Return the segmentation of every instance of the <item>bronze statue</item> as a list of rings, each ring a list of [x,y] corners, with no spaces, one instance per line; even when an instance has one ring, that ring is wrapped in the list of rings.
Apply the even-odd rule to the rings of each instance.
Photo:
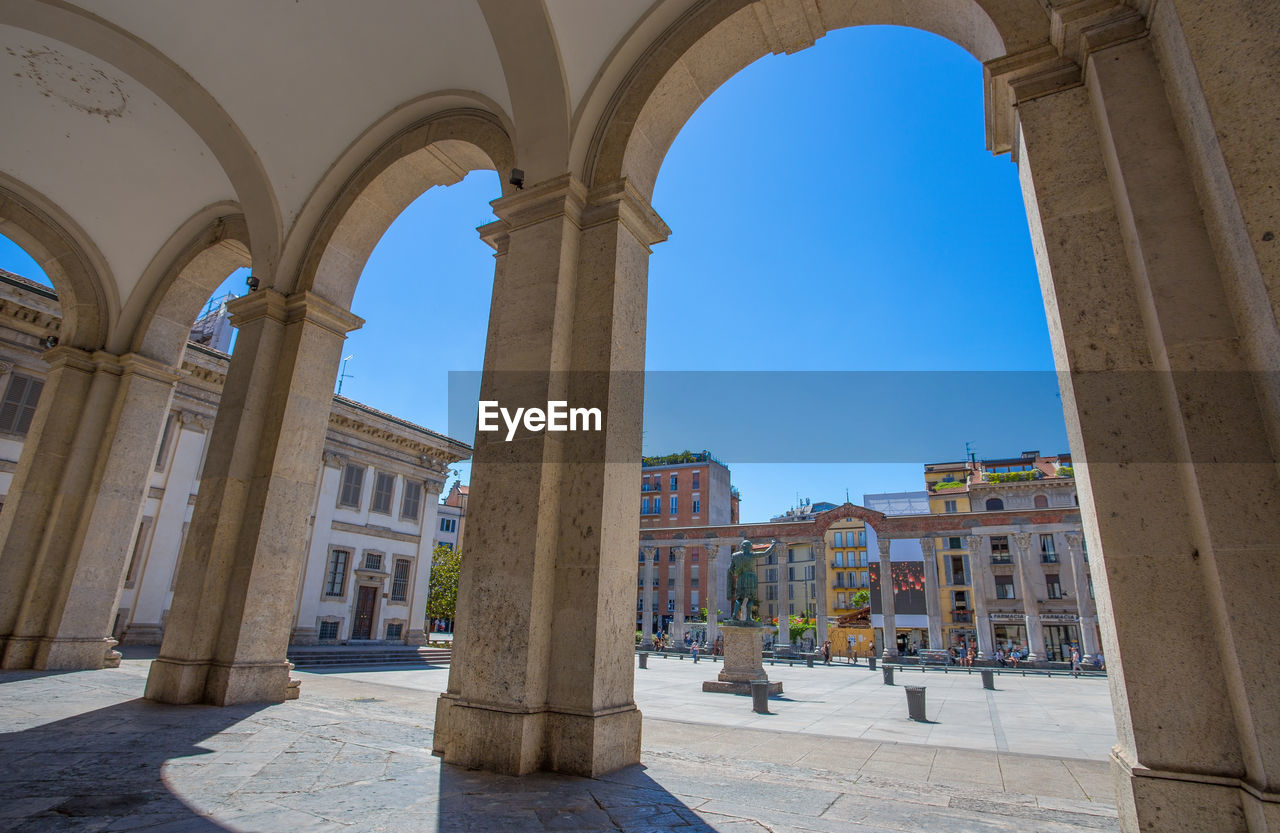
[[[728,582],[729,596],[732,606],[730,620],[737,623],[754,623],[753,607],[758,604],[757,590],[758,584],[755,568],[755,558],[757,554],[753,549],[751,541],[744,539],[739,550],[733,553],[728,573]],[[763,553],[768,553],[773,547],[772,543]]]

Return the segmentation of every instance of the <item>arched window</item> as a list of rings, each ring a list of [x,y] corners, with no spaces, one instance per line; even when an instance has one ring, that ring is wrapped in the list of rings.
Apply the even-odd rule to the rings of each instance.
[[[986,511],[999,511],[1004,509],[1004,504],[1002,499],[998,498],[989,498],[986,502]]]
[[[1037,494],[1034,498],[1034,508],[1048,508],[1048,501],[1046,496],[1042,494]]]

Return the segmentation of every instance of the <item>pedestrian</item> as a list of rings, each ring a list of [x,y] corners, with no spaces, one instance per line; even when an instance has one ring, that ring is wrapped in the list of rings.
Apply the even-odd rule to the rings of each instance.
[[[1080,653],[1078,648],[1072,647],[1070,656],[1072,677],[1078,677],[1081,670],[1083,670]]]
[[[1018,648],[1014,648],[1010,650],[1009,661],[1012,666],[1017,669],[1020,657],[1020,653]]]
[[[1095,662],[1100,670],[1105,671],[1105,660],[1103,652],[1100,648],[1095,655]]]
[[[822,654],[824,658],[824,665],[830,665],[831,659],[831,642],[828,640],[823,643],[822,650]]]
[[[973,668],[976,657],[976,651],[971,647],[968,651],[966,655],[966,667]]]

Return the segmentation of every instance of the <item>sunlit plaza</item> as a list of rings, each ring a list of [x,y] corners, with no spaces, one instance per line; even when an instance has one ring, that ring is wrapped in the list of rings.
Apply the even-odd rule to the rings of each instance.
[[[274,706],[173,707],[140,699],[149,661],[127,659],[114,671],[58,673],[8,672],[0,675],[0,737],[7,756],[2,782],[9,798],[0,810],[0,829],[18,831],[351,831],[799,831],[1061,831],[1118,829],[1107,754],[1115,739],[1106,680],[1003,673],[986,692],[977,673],[901,670],[893,687],[865,666],[765,665],[770,678],[783,681],[785,693],[769,700],[769,715],[753,713],[751,697],[703,693],[699,683],[716,675],[717,663],[653,655],[636,677],[636,701],[643,714],[643,763],[595,780],[552,774],[515,778],[450,767],[431,755],[435,699],[447,683],[448,667],[340,668],[322,674],[298,671],[307,695],[297,702]],[[903,685],[926,686],[927,723],[908,720]]]

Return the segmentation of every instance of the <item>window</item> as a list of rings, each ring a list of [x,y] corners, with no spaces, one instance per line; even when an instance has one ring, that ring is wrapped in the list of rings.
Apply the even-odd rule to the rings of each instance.
[[[668,588],[674,588],[675,584],[675,577],[671,575],[668,579]]]
[[[808,581],[815,581],[815,565],[807,565],[805,568],[805,579]]]
[[[691,488],[694,490],[698,490],[700,487],[700,471],[695,471],[692,473],[692,477]]]
[[[344,550],[334,549],[331,554],[330,562],[325,585],[325,597],[342,597],[344,593],[346,572],[350,553]]]
[[[457,520],[454,518],[441,518],[440,523],[440,531],[448,533],[454,532],[456,529]]]
[[[359,509],[361,501],[364,467],[354,464],[348,464],[345,468],[339,501],[339,505]]]
[[[364,569],[377,571],[382,569],[382,563],[383,557],[382,553],[368,552],[365,554]]]
[[[673,548],[672,550],[668,550],[668,560],[670,564],[676,562],[676,555]]]
[[[160,472],[164,470],[168,450],[176,415],[171,412],[167,417],[160,442],[154,467],[155,471]]]
[[[794,599],[795,594],[794,591],[794,585],[788,585],[788,599]]]
[[[386,641],[399,640],[402,638],[403,624],[401,623],[388,623],[386,626]]]
[[[699,567],[696,563],[690,566],[690,587],[699,587]]]
[[[999,511],[1004,509],[1004,504],[1002,499],[998,498],[991,498],[986,500],[986,511]]]
[[[1040,534],[1040,546],[1043,563],[1057,563],[1058,561],[1054,542],[1054,538],[1052,534]]]
[[[996,599],[1012,599],[1016,598],[1014,594],[1014,585],[1012,576],[996,576]]]
[[[395,480],[395,475],[384,472],[376,472],[375,481],[371,505],[371,512],[388,515],[391,513],[392,499]]]
[[[860,530],[858,533],[858,537],[856,546],[862,547],[866,547],[866,534],[865,530]]]
[[[400,516],[402,520],[417,521],[419,517],[422,489],[422,484],[417,481],[406,480],[402,500]]]
[[[788,567],[788,581],[796,581],[796,576],[794,567]]]
[[[1048,597],[1050,599],[1062,599],[1063,596],[1061,588],[1059,575],[1055,574],[1045,574]]]
[[[0,432],[15,434],[25,436],[28,432],[43,386],[43,381],[12,372],[7,390],[0,404]]]
[[[1034,498],[1034,508],[1048,508],[1048,500],[1046,496],[1042,494],[1037,494]]]
[[[691,591],[690,596],[690,604],[691,610],[697,611],[699,607],[699,595],[697,591]]]
[[[692,514],[697,515],[700,513],[700,498],[692,498]]]
[[[844,573],[837,573],[835,579],[836,577],[835,586],[838,588],[844,586]]]
[[[643,612],[643,597],[637,597],[637,612]]]
[[[949,537],[947,540],[947,549],[960,549],[963,547],[962,540],[960,537]]]
[[[408,559],[396,559],[393,574],[390,597],[391,601],[407,601],[408,593],[409,576],[411,564]]]
[[[846,598],[846,594],[843,592],[839,592],[837,595],[836,607],[839,609],[843,609],[847,608]]]
[[[667,605],[667,612],[674,612],[675,606],[675,600],[669,597]]]
[[[955,591],[953,594],[953,609],[957,611],[967,610],[967,595],[966,591]]]
[[[644,579],[643,574],[639,574],[637,578],[637,582],[638,586],[643,587],[644,583]]]
[[[787,562],[790,563],[794,562],[795,556],[794,549],[788,548],[787,551]]]
[[[945,500],[944,503],[944,513],[957,513],[957,502],[954,500]]]
[[[844,552],[835,552],[834,557],[833,566],[838,567],[844,567]]]
[[[650,499],[646,497],[642,499],[642,514],[650,514]]]
[[[670,499],[669,514],[676,515],[678,511],[678,496],[674,495],[670,495]]]
[[[320,622],[318,638],[323,641],[332,641],[338,639],[338,634],[339,622],[333,621]]]
[[[642,549],[639,553],[639,557],[638,559],[639,563],[643,564],[646,560],[645,555]]]
[[[843,532],[839,531],[834,533],[834,547],[844,547]]]
[[[670,475],[670,491],[676,491],[677,489],[678,478],[677,474],[674,473]]]
[[[1011,563],[1008,538],[1007,536],[992,536],[990,540],[991,544],[991,560],[993,564],[1006,564]]]

